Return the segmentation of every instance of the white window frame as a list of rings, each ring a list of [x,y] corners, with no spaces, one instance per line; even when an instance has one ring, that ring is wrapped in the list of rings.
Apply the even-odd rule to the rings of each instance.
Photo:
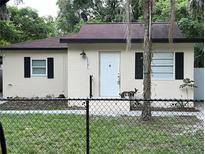
[[[31,75],[34,77],[46,77],[47,75],[47,58],[31,58]],[[37,60],[45,60],[46,62],[46,67],[45,65],[46,70],[46,73],[44,74],[33,74],[33,59],[34,61]]]
[[[159,52],[155,51],[154,53],[153,51],[153,55],[155,53],[172,53],[173,55],[173,63],[172,68],[173,66],[173,70],[172,74],[173,74],[172,78],[168,79],[170,78],[165,79],[167,78],[152,78],[152,64],[151,67],[151,80],[156,81],[154,80],[158,81],[162,80],[160,81],[168,81],[175,80],[175,52],[169,51],[164,51],[166,52],[161,51]]]

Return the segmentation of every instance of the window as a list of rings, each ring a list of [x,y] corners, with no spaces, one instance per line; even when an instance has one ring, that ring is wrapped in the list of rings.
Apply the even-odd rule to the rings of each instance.
[[[159,52],[157,53],[153,53],[152,61],[151,66],[151,71],[152,71],[151,75],[152,79],[157,80],[169,80],[173,79],[174,75],[173,73],[174,71],[174,54],[169,52],[165,53]]]
[[[46,60],[44,59],[42,60],[32,60],[32,76],[46,76]]]

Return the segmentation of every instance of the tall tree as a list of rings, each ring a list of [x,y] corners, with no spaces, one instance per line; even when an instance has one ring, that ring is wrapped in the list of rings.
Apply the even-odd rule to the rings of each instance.
[[[22,41],[29,40],[44,38],[48,37],[50,33],[53,33],[53,29],[50,29],[50,25],[46,23],[45,19],[43,17],[39,17],[37,12],[34,10],[30,8],[22,8],[18,9],[17,7],[9,7],[9,10],[11,15],[10,19],[16,27],[16,29],[21,31],[23,32],[21,36],[22,37]]]
[[[122,0],[107,0],[105,3],[105,10],[107,13],[105,16],[104,21],[107,22],[122,22],[123,18],[124,7],[123,9],[122,6]],[[130,0],[126,0],[128,1]]]
[[[143,89],[143,95],[145,100],[147,100],[151,99],[151,56],[152,38],[152,9],[153,1],[151,0],[145,0],[144,3],[144,49],[143,64],[144,70]],[[146,121],[151,119],[151,102],[149,101],[144,101],[144,103],[141,118],[142,116],[142,120]]]
[[[203,18],[204,11],[203,13],[204,9],[204,0],[189,0],[189,8],[191,12],[191,13],[194,17],[198,17]]]
[[[60,10],[58,14],[57,21],[57,26],[60,31],[62,34],[66,34],[70,32],[73,32],[74,30],[74,26],[78,23],[80,22],[79,15],[78,17],[76,13],[75,12],[75,8],[73,6],[73,2],[72,4],[71,0],[58,0],[57,4]]]
[[[55,35],[55,30],[51,21],[51,19],[46,19],[42,17],[39,17],[36,11],[35,11],[30,8],[23,8],[19,9],[16,7],[8,7],[8,9],[10,13],[9,20],[1,20],[0,23],[1,28],[0,29],[0,43],[2,44],[15,43],[28,40],[31,40],[44,38]]]
[[[107,1],[101,0],[58,0],[57,5],[59,6],[60,10],[57,19],[58,23],[58,27],[62,33],[67,34],[65,33],[71,32],[75,32],[79,30],[79,26],[85,22],[87,21],[90,22],[122,22],[123,20],[123,13],[125,10],[123,7],[123,0],[105,0]],[[87,20],[84,19],[87,18]]]
[[[204,0],[189,0],[189,9],[191,14],[194,19],[195,23],[192,27],[195,27],[194,33],[198,32],[196,33],[197,36],[203,37],[204,27],[204,23],[203,25],[204,19]],[[195,67],[204,67],[204,44],[202,43],[195,45],[195,54],[194,52],[195,60]],[[190,26],[190,23],[189,24]],[[192,30],[193,32],[193,29]]]
[[[131,6],[132,14],[133,16],[132,21],[139,21],[140,19],[141,16],[142,18],[143,14],[143,1],[145,0],[131,0]]]
[[[9,17],[9,12],[7,8],[7,7],[6,3],[10,0],[0,0],[0,20],[7,20]],[[16,5],[17,4],[19,4],[24,1],[22,0],[15,0]]]
[[[171,5],[170,9],[171,7],[170,12],[170,25],[168,37],[169,37],[169,43],[173,43],[173,36],[175,24],[175,16],[176,8],[176,4],[175,0],[170,0],[170,7]]]
[[[8,19],[8,11],[6,5],[6,3],[10,0],[1,0],[0,3],[0,20],[4,20]]]
[[[143,89],[143,95],[145,100],[144,103],[141,117],[142,117],[143,120],[146,121],[151,119],[151,102],[149,101],[151,98],[151,63],[152,59],[151,55],[152,41],[152,13],[154,0],[145,0],[144,3],[144,51],[143,64],[144,70]],[[170,14],[170,20],[169,39],[170,43],[172,43],[173,39],[173,31],[175,24],[175,0],[170,0],[170,7],[171,5]]]
[[[0,20],[8,20],[9,17],[9,13],[5,3],[4,5],[0,6]]]
[[[1,0],[0,3],[0,7],[6,4],[9,0]]]

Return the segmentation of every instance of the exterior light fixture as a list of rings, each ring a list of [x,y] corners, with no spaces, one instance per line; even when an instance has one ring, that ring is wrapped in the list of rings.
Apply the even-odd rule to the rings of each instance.
[[[79,54],[81,55],[83,59],[86,59],[87,57],[86,53],[84,51],[84,49],[82,53]]]
[[[83,57],[82,58],[86,60],[87,64],[87,69],[89,69],[89,62],[88,57],[84,50],[79,54]]]

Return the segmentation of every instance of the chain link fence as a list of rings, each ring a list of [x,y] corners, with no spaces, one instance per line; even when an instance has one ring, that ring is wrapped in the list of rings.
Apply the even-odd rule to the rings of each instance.
[[[55,99],[49,98],[43,99],[37,98],[33,99],[21,98],[15,98],[11,99],[0,99],[0,121],[3,125],[7,148],[7,152],[12,154],[43,153],[55,153],[59,154],[78,153],[148,153],[156,154],[163,153],[183,153],[188,154],[193,153],[199,154],[204,153],[204,115],[203,100],[173,100],[157,99],[153,100],[133,99]],[[142,121],[141,116],[144,101],[150,101],[152,114],[151,120],[147,121]]]

